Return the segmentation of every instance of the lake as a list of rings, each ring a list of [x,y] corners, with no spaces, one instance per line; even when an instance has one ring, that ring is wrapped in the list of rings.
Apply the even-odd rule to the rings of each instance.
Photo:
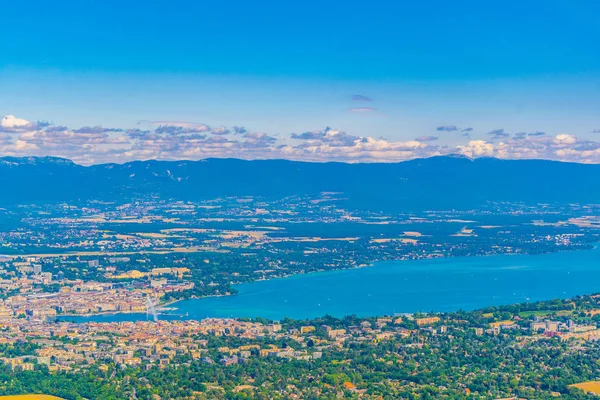
[[[287,317],[300,319],[317,317],[327,314],[339,317],[352,314],[367,316],[423,311],[451,311],[460,309],[469,310],[490,306],[559,298],[565,298],[580,294],[600,293],[600,247],[592,250],[573,251],[538,255],[508,255],[477,257],[464,257],[424,260],[379,262],[365,268],[298,275],[286,278],[247,283],[236,286],[239,295],[186,300],[171,305],[177,308],[176,313],[188,316],[161,316],[160,319],[200,319],[208,317],[262,317],[277,320]],[[80,322],[91,321],[100,322],[146,320],[146,314],[117,314],[86,317],[63,317],[62,319]]]

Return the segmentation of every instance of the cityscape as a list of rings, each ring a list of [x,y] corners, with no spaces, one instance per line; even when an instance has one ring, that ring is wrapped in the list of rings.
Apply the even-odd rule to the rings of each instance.
[[[278,198],[226,197],[197,201],[139,199],[129,203],[93,201],[10,207],[0,209],[2,232],[0,323],[1,359],[9,374],[32,374],[37,381],[26,389],[77,399],[83,386],[100,398],[112,393],[118,398],[236,398],[243,396],[262,398],[407,398],[429,396],[436,398],[519,398],[573,395],[579,386],[594,379],[595,342],[600,338],[600,296],[580,296],[550,301],[529,301],[516,305],[501,301],[498,306],[449,312],[403,310],[380,316],[308,315],[299,319],[264,319],[259,315],[226,317],[189,315],[181,300],[200,301],[207,298],[237,296],[239,285],[317,272],[379,268],[376,263],[388,260],[444,260],[512,255],[533,256],[593,251],[599,236],[598,204],[534,205],[490,202],[476,209],[430,210],[403,212],[348,208],[343,194],[326,192],[315,195]],[[540,385],[521,372],[516,383],[513,371],[482,362],[493,343],[521,351],[523,358],[573,348],[591,368],[588,372],[564,369],[562,380]],[[432,357],[440,348],[459,348],[469,343],[471,354],[461,356],[462,362],[479,372],[442,382],[431,379]],[[281,386],[256,373],[256,368],[280,375],[288,384]],[[76,379],[77,384],[59,391],[48,387],[57,379]],[[172,382],[157,381],[156,371],[169,371]],[[314,374],[315,383],[291,372],[307,370]],[[502,365],[515,354],[496,354],[497,365]],[[354,364],[371,352],[375,358],[361,367]],[[203,380],[188,381],[190,369]],[[540,361],[535,367],[541,371],[552,366]],[[18,386],[6,386],[7,390],[18,391]]]
[[[0,11],[0,400],[599,400],[600,396],[600,2],[591,0],[461,1],[223,1],[7,0]]]

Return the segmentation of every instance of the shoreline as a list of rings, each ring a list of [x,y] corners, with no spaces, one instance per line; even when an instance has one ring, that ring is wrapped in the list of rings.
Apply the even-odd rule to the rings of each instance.
[[[565,298],[565,292],[561,293],[554,290],[555,293],[550,292],[545,295],[531,296],[532,300],[530,298],[527,291],[522,292],[526,295],[522,298],[511,299],[505,302],[497,303],[493,300],[488,303],[470,306],[461,306],[459,302],[457,309],[474,310],[482,308],[492,307],[516,303],[527,303],[531,301],[540,301],[544,300],[561,299],[584,294],[590,292],[597,292],[591,288],[580,288],[577,286],[573,286],[574,289]],[[515,254],[511,253],[503,254],[496,254],[488,256],[478,256],[477,258],[491,257],[516,256],[546,256],[556,254],[563,254],[561,263],[567,267],[564,254],[573,253],[584,253],[584,250],[591,251],[598,250],[598,246],[594,245],[588,248],[575,250],[560,251],[532,254]],[[256,318],[260,317],[276,319],[284,317],[274,317],[270,315],[271,311],[267,310],[264,314],[248,315],[237,315],[234,309],[226,311],[232,313],[227,315],[222,311],[219,317],[219,310],[214,318]],[[214,297],[225,297],[234,296],[233,292],[232,294],[222,294],[206,296],[191,296],[190,298],[178,300],[173,300],[163,304],[162,306],[172,305],[187,300],[199,300]],[[262,282],[287,278],[302,278],[308,275],[321,275],[323,271],[314,271],[309,273],[293,274],[287,276],[261,280]],[[391,313],[402,312],[413,312],[422,311],[426,309],[433,312],[445,312],[450,311],[444,307],[438,309],[430,304],[421,306],[424,308],[414,311],[392,310]],[[347,310],[343,311],[344,314],[339,315],[387,315],[390,313],[379,314],[375,309],[372,313],[357,309],[356,312]],[[359,267],[330,270],[325,271],[333,274],[354,269],[360,269],[372,266],[379,262],[375,262],[370,264]],[[193,307],[188,311],[193,316],[188,319],[202,320],[210,315],[209,311],[206,316],[198,317],[208,311],[201,308],[200,314],[194,315]],[[475,257],[471,256],[462,256],[460,257],[446,257],[442,258],[438,257],[425,260],[426,261],[436,261],[442,259],[446,260],[460,258],[469,259]],[[71,315],[71,317],[80,318],[89,318],[93,319],[96,316],[105,315],[109,313],[97,314],[77,315]],[[131,312],[123,313],[117,312],[110,315],[129,314],[145,314],[140,312]],[[181,314],[170,314],[174,317],[187,317],[188,313],[184,312]],[[533,265],[539,269],[541,264],[545,261],[536,261]],[[323,311],[324,314],[335,315],[336,311]],[[170,318],[168,313],[162,314],[165,319],[179,319],[177,318]],[[291,314],[287,317],[301,319],[306,317],[296,316]],[[399,262],[406,261],[419,261],[424,259],[417,259],[413,260],[399,260]],[[386,263],[394,262],[394,260],[380,261]],[[253,283],[258,281],[242,282],[242,284]],[[587,263],[587,257],[583,256],[584,263]],[[174,310],[181,310],[181,307],[175,307]],[[282,311],[281,314],[284,315],[283,313],[288,311]],[[80,323],[86,321],[76,321]]]
[[[74,314],[70,313],[66,314],[57,314],[56,317],[89,317],[107,315],[119,315],[124,314],[122,315],[133,314],[140,314],[145,312],[137,311],[108,311],[106,312],[102,312],[83,314]],[[171,305],[182,300],[170,300],[170,301],[156,305],[160,308]],[[178,308],[174,308],[175,311]]]

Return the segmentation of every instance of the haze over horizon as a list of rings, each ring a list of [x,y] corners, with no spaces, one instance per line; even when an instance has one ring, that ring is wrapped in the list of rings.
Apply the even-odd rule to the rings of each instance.
[[[115,1],[48,4],[38,1],[3,5],[2,37],[7,37],[0,58],[0,156],[61,156],[83,164],[153,159],[166,160],[230,157],[246,159],[284,159],[309,161],[390,162],[455,153],[473,157],[489,156],[507,159],[544,159],[600,164],[600,59],[598,49],[600,30],[594,18],[600,10],[597,2],[537,1],[493,5],[467,0],[457,6],[436,0],[423,5],[378,1],[369,4],[304,2],[302,7],[274,2],[259,8],[241,0],[232,7],[226,4],[189,4],[177,7],[163,1],[121,4]]]

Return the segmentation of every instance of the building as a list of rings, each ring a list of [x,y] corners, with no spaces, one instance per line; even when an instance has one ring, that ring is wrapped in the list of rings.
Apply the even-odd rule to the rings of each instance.
[[[300,328],[300,332],[304,334],[308,333],[313,332],[316,330],[314,326],[303,326]]]
[[[436,323],[440,321],[440,318],[436,316],[437,317],[431,317],[419,318],[415,319],[415,323],[416,322],[418,326],[422,326],[431,325]]]

